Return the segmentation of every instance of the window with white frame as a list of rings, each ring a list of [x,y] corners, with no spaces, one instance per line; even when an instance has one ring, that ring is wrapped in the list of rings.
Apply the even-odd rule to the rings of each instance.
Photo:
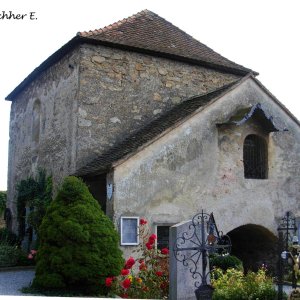
[[[120,227],[121,239],[121,245],[138,245],[139,243],[139,217],[121,217]]]

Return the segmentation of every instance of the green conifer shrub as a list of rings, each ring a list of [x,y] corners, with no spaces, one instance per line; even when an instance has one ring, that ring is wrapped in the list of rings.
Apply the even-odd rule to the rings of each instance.
[[[111,221],[104,213],[97,202],[90,193],[83,181],[75,177],[71,176],[65,179],[57,196],[51,203],[39,229],[40,239],[40,243],[37,256],[36,273],[32,287],[48,291],[54,290],[71,291],[81,294],[91,295],[105,292],[105,278],[108,276],[118,275],[124,263],[121,250],[119,248],[119,237]]]

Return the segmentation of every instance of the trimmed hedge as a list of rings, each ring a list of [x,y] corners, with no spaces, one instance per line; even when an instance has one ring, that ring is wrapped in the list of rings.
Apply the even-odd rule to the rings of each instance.
[[[231,255],[228,255],[224,256],[214,256],[210,257],[210,265],[211,269],[214,268],[219,268],[225,271],[230,268],[233,268],[240,271],[243,271],[243,264],[241,260],[235,256]]]
[[[49,291],[49,290],[74,291],[79,294],[92,295],[105,292],[105,277],[118,275],[124,263],[121,250],[119,248],[119,237],[111,221],[102,211],[99,204],[90,193],[86,185],[79,179],[71,175],[65,179],[61,188],[56,197],[51,203],[39,229],[40,241],[37,257],[36,272],[32,287]]]

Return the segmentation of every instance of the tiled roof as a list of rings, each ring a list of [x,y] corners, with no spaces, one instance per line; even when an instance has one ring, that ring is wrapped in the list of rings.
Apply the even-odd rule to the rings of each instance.
[[[174,125],[186,118],[199,108],[206,105],[215,99],[229,91],[234,85],[238,84],[240,80],[238,80],[209,93],[188,99],[154,120],[150,122],[145,126],[128,137],[118,144],[109,149],[104,153],[77,171],[74,175],[81,176],[101,174],[109,169],[113,163],[123,158],[132,153],[135,153],[139,148],[152,140]]]
[[[184,32],[172,24],[151,11],[145,10],[130,17],[106,27],[102,29],[85,32],[80,32],[72,39],[51,55],[28,75],[5,99],[13,101],[19,93],[23,91],[28,85],[52,65],[58,62],[64,56],[80,44],[85,43],[98,44],[111,47],[117,47],[122,49],[140,52],[182,61],[207,67],[243,76],[252,73],[257,76],[258,73],[235,63],[222,56]]]
[[[253,71],[235,63],[227,59],[192,37],[180,29],[151,11],[147,10],[143,10],[137,14],[108,26],[101,29],[85,32],[79,32],[77,36],[104,42],[110,42],[116,44],[167,54],[192,60],[204,63],[208,65],[222,67],[229,70],[241,71],[245,74]]]

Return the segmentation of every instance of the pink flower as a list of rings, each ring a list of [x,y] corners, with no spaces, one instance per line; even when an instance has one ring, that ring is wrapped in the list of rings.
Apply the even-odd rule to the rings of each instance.
[[[126,278],[122,283],[123,288],[127,289],[131,286],[131,282],[129,278]]]
[[[111,277],[107,277],[105,281],[105,283],[106,287],[110,287],[112,284],[113,278]]]
[[[140,219],[140,225],[146,225],[147,224],[147,220],[143,219]]]
[[[33,259],[33,255],[31,253],[29,254],[28,255],[28,259]]]
[[[160,253],[165,255],[169,254],[169,249],[168,248],[164,248],[160,251],[162,252]]]
[[[127,269],[122,269],[121,271],[121,275],[125,276],[129,274],[129,270]]]
[[[29,252],[33,255],[36,255],[37,253],[37,251],[36,250],[32,250]]]

